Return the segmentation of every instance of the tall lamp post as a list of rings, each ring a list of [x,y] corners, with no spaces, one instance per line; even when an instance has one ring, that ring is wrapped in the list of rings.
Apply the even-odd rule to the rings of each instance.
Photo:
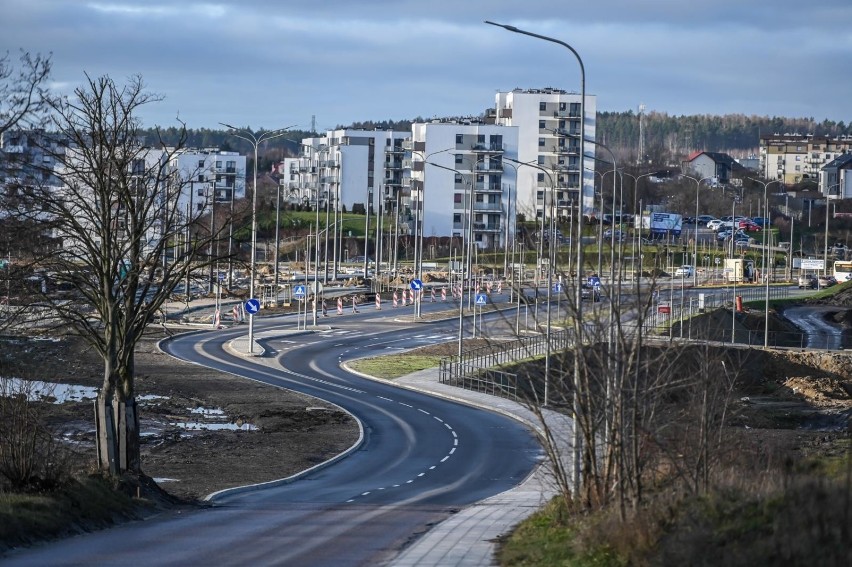
[[[423,177],[419,194],[419,200],[417,209],[415,211],[415,259],[414,257],[415,278],[422,281],[422,268],[423,250],[425,211],[425,166],[429,158],[437,154],[444,153],[455,149],[455,146],[425,154],[416,150],[411,150],[411,155],[417,155],[424,164]],[[422,300],[422,296],[423,290],[420,290],[415,301],[415,318],[421,318]]]
[[[256,269],[257,220],[257,198],[258,188],[257,184],[258,156],[258,146],[263,142],[285,135],[289,129],[295,127],[295,125],[272,131],[265,131],[259,134],[224,123],[219,123],[230,130],[231,135],[251,143],[254,150],[254,178],[253,185],[251,227],[252,243],[250,261],[250,270],[249,297],[254,298],[254,288]],[[248,354],[254,354],[254,315],[249,312]]]
[[[693,277],[693,286],[695,287],[698,285],[697,280],[697,261],[698,257],[697,253],[698,235],[699,198],[699,190],[701,182],[712,179],[713,177],[698,178],[687,175],[682,176],[693,181],[696,183],[696,198],[695,203],[696,205],[694,221],[695,225],[694,234],[694,256]]]
[[[773,183],[779,183],[783,180],[777,179],[772,181],[764,182],[754,178],[750,177],[747,178],[763,186],[765,214],[763,215],[766,221],[763,226],[764,246],[764,256],[766,265],[764,269],[765,285],[765,319],[764,324],[765,328],[764,337],[764,347],[768,348],[769,344],[769,280],[768,273],[771,269],[771,262],[769,254],[769,239],[767,233],[771,225],[769,222],[769,211],[767,187]]]
[[[580,114],[581,118],[579,152],[581,161],[580,168],[580,199],[578,205],[577,240],[577,262],[576,302],[577,322],[577,346],[583,344],[582,303],[582,278],[583,258],[582,225],[579,215],[582,208],[584,183],[585,174],[583,169],[585,157],[584,145],[585,137],[585,102],[586,97],[585,76],[585,70],[583,62],[577,51],[567,43],[554,38],[526,31],[513,26],[487,21],[485,23],[503,28],[510,32],[522,34],[563,46],[573,54],[579,64],[581,84]],[[574,380],[575,385],[573,397],[575,421],[572,438],[574,448],[573,463],[573,487],[574,494],[579,493],[580,479],[580,440],[579,429],[576,425],[576,416],[579,409],[579,394],[576,387],[580,382],[580,363],[581,349],[575,349]]]

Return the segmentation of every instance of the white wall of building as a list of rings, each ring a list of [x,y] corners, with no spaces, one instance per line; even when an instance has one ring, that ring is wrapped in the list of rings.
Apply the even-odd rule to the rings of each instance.
[[[594,210],[594,158],[596,150],[594,143],[585,142],[585,164],[579,165],[579,152],[575,157],[554,151],[561,144],[579,144],[579,137],[565,139],[564,133],[579,134],[579,114],[572,118],[572,104],[579,108],[581,95],[553,89],[541,89],[519,90],[497,93],[495,99],[496,123],[518,128],[518,161],[538,163],[549,170],[558,189],[557,201],[576,200],[581,186],[579,176],[582,171],[583,212]],[[549,189],[550,180],[545,174],[543,182],[538,180],[540,171],[534,168],[522,166],[518,173],[518,188],[519,202],[540,214],[543,207],[542,192]],[[596,96],[586,94],[583,132],[587,140],[595,140]],[[552,169],[561,165],[568,166],[573,159],[577,161],[575,171],[556,172]],[[576,182],[569,178],[577,174]],[[561,127],[566,132],[556,133]],[[560,175],[565,179],[559,183]]]

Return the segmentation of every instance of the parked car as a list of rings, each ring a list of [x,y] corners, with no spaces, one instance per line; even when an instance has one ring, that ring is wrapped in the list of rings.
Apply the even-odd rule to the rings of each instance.
[[[688,278],[693,277],[695,273],[694,271],[694,267],[690,265],[683,265],[677,268],[675,272],[674,277]]]
[[[825,288],[830,287],[838,283],[836,279],[830,275],[820,275],[818,278],[818,288]]]
[[[581,288],[581,296],[582,300],[591,300],[594,302],[600,302],[601,298],[601,294],[599,289],[587,283],[584,283]]]
[[[710,219],[706,224],[707,228],[712,230],[717,231],[719,227],[722,223],[723,221],[720,219]]]
[[[818,283],[816,276],[812,274],[800,274],[798,278],[798,289],[814,289],[817,287]]]
[[[739,228],[747,232],[758,232],[762,230],[761,226],[749,220],[740,220],[739,223]]]
[[[697,217],[697,221],[699,226],[707,226],[708,223],[714,220],[719,220],[717,219],[711,215],[701,215]]]
[[[622,241],[627,237],[622,231],[618,230],[613,231],[612,229],[608,229],[604,231],[603,236],[605,240],[610,240],[614,237],[616,241]]]
[[[750,239],[746,238],[739,238],[734,240],[734,243],[735,247],[748,247],[750,244]]]

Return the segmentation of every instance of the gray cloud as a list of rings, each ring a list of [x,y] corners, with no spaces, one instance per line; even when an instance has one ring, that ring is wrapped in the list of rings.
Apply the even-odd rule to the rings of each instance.
[[[849,120],[846,100],[852,81],[837,66],[852,56],[852,36],[845,22],[852,21],[852,5],[846,0],[814,0],[807,5],[787,0],[653,1],[607,0],[591,3],[533,0],[520,3],[502,1],[358,1],[275,2],[266,0],[195,2],[28,0],[0,0],[0,34],[7,48],[54,53],[54,79],[61,85],[79,84],[85,72],[93,75],[108,74],[118,80],[139,72],[152,91],[166,95],[166,100],[145,110],[146,123],[171,124],[177,113],[191,126],[215,126],[219,120],[265,128],[294,123],[306,126],[314,114],[321,128],[358,120],[477,113],[492,103],[495,89],[552,86],[578,90],[578,68],[571,55],[557,46],[482,24],[488,18],[568,41],[582,55],[587,71],[587,92],[597,95],[600,110],[626,110],[644,102],[648,108],[675,114],[736,112]]]

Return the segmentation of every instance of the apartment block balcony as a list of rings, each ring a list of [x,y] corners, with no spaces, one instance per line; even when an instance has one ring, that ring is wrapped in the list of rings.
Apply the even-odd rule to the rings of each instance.
[[[385,151],[386,154],[402,154],[406,152],[406,151],[410,151],[410,148],[406,148],[404,144],[397,146],[396,145],[390,146],[386,146]]]
[[[498,212],[502,211],[502,203],[474,202],[473,210],[476,212],[482,212],[486,211],[491,212]]]
[[[473,231],[484,232],[501,232],[502,228],[500,223],[473,223]]]
[[[577,145],[562,146],[556,145],[558,146],[553,146],[552,151],[557,154],[562,155],[579,155],[579,146]]]
[[[495,144],[477,143],[472,145],[470,149],[472,153],[479,154],[498,154],[504,152],[504,146],[500,144]]]
[[[500,183],[495,183],[477,182],[474,186],[475,191],[480,192],[498,193],[502,193],[502,187]]]
[[[503,171],[503,167],[502,163],[492,162],[483,162],[475,164],[475,171],[479,173],[500,173]]]
[[[561,172],[579,172],[579,163],[571,163],[569,164],[558,164],[553,167],[554,171]]]
[[[400,170],[406,168],[404,160],[392,160],[390,161],[386,161],[384,165],[385,168],[391,170]]]
[[[557,136],[568,137],[575,137],[579,138],[580,134],[580,128],[557,128],[553,131]]]
[[[575,119],[579,121],[580,117],[580,110],[570,109],[568,110],[560,110],[554,111],[553,116],[557,118],[564,118]]]

